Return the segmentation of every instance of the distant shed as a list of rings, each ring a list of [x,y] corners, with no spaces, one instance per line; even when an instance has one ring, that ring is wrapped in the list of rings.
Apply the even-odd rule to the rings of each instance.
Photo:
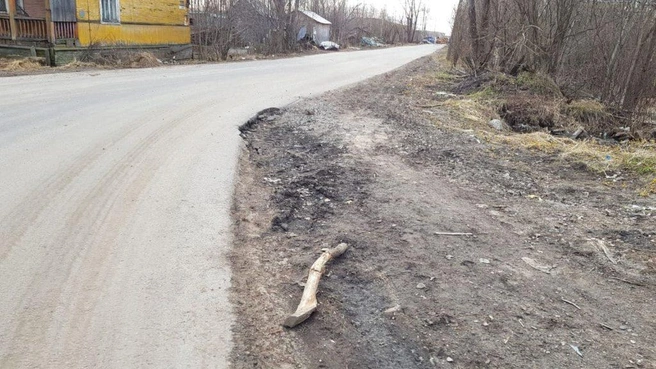
[[[330,39],[331,22],[311,11],[302,10],[298,12],[297,22],[298,36],[298,40],[305,38],[312,40],[316,43],[319,44],[324,41],[329,41]]]

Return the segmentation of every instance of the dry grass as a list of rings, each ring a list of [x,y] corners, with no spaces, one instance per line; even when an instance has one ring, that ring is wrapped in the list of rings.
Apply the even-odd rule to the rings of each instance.
[[[575,100],[563,107],[563,113],[564,113],[580,122],[591,123],[605,120],[611,117],[611,114],[607,111],[605,106],[599,102],[594,100],[584,99],[586,100]]]
[[[89,64],[93,65],[94,67],[117,68],[148,68],[160,66],[163,63],[152,53],[143,51],[139,52],[132,50],[124,50],[96,51],[90,48],[86,55],[81,56],[82,62],[76,62],[84,67]]]
[[[545,132],[536,132],[529,134],[493,134],[487,133],[483,135],[490,141],[559,155],[562,158],[569,158],[583,162],[594,171],[603,172],[621,170],[627,170],[637,174],[651,176],[656,174],[656,144],[636,141],[623,145],[602,145],[593,140],[579,141],[566,138],[555,137]]]
[[[46,68],[42,63],[37,60],[30,58],[26,58],[22,59],[0,59],[0,70],[4,71],[13,72],[31,71]]]
[[[461,98],[455,98],[453,99],[448,99],[440,103],[436,104],[436,107],[441,108],[447,111],[456,119],[448,125],[458,129],[485,129],[489,120],[497,116],[495,109],[473,99]]]
[[[644,189],[640,192],[640,196],[647,197],[651,195],[656,195],[656,178],[646,185]]]
[[[636,141],[621,145],[602,145],[593,140],[579,141],[566,138],[555,137],[545,132],[538,132],[527,134],[499,134],[487,131],[480,131],[480,135],[489,142],[534,150],[555,155],[565,160],[571,160],[583,163],[593,171],[606,174],[610,172],[625,171],[640,177],[650,182],[645,188],[639,192],[645,197],[656,193],[656,144],[644,141]]]
[[[584,163],[590,170],[600,173],[607,173],[621,171],[637,175],[650,183],[645,188],[639,191],[642,196],[649,196],[656,193],[656,144],[645,141],[635,141],[619,145],[603,145],[593,140],[587,140],[583,141],[554,136],[544,131],[525,134],[509,132],[500,132],[488,126],[488,121],[496,116],[494,108],[472,99],[448,99],[434,106],[449,112],[452,118],[447,122],[435,119],[434,123],[442,128],[463,131],[472,131],[480,138],[490,143],[537,151],[557,156],[563,160],[569,160]]]
[[[500,111],[499,104],[503,101],[512,108],[519,110],[515,105],[525,102],[538,110],[536,116],[552,116],[555,123],[561,126],[571,126],[580,122],[598,124],[608,118],[610,114],[605,106],[594,100],[575,100],[565,104],[559,89],[552,81],[537,74],[522,73],[517,79],[507,76],[493,76],[491,85],[486,85],[472,93],[427,104],[427,106],[447,112],[452,119],[445,120],[438,118],[433,119],[435,124],[445,129],[473,132],[481,139],[494,144],[537,151],[553,155],[562,159],[583,163],[591,170],[602,174],[619,171],[636,176],[647,185],[639,193],[644,196],[656,195],[656,143],[647,141],[633,141],[621,144],[611,145],[602,144],[593,139],[583,141],[553,136],[543,129],[536,132],[523,134],[506,131],[498,131],[488,125],[491,119],[499,118]],[[443,59],[444,51],[433,58],[441,68],[413,81],[427,91],[435,91],[436,86],[445,91],[449,91],[449,83],[452,88],[462,77],[449,68]],[[519,95],[511,92],[516,85],[522,90],[529,90],[532,94]],[[531,113],[531,109],[522,110]]]
[[[61,66],[60,69],[82,69],[99,68],[100,66],[94,63],[90,62],[83,62],[76,59],[73,60],[73,61],[67,64]]]

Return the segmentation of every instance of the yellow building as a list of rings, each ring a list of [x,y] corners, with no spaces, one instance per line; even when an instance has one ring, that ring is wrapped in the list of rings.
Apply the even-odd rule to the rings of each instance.
[[[77,0],[77,18],[78,38],[81,45],[85,46],[93,44],[112,45],[118,44],[155,45],[190,44],[190,33],[187,0],[99,0],[91,1]]]
[[[43,47],[53,47],[64,44],[68,47],[107,46],[157,46],[188,45],[190,41],[189,10],[189,0],[0,0],[0,45]]]

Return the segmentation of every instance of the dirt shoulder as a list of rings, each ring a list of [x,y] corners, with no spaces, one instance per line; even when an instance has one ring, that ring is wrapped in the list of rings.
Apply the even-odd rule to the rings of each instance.
[[[270,55],[258,54],[231,54],[227,61],[214,61],[191,59],[179,61],[171,60],[160,61],[153,53],[136,51],[125,51],[114,54],[108,52],[103,55],[89,55],[84,62],[76,60],[68,64],[52,67],[44,65],[45,60],[38,58],[0,58],[0,78],[33,75],[82,72],[95,72],[104,70],[167,67],[180,65],[217,64],[263,60],[273,60],[300,57],[335,52],[318,49],[311,49],[292,53],[286,53]],[[367,48],[349,47],[338,52],[343,53],[371,49]],[[389,47],[401,47],[407,45],[390,45]]]
[[[431,87],[423,84],[418,95],[415,82],[441,69],[435,57],[428,57],[354,87],[298,103],[281,111],[265,114],[245,132],[246,148],[241,158],[234,206],[233,299],[238,317],[232,361],[235,368],[476,368],[656,368],[656,201],[637,195],[644,183],[627,179],[617,182],[589,169],[584,163],[491,140],[475,130],[450,129],[459,118],[442,107],[426,109],[425,97]],[[320,286],[318,311],[295,330],[284,329],[280,323],[298,304],[307,270],[323,247],[330,247],[346,241],[351,249],[328,267]],[[446,236],[435,232],[466,232],[473,236]]]

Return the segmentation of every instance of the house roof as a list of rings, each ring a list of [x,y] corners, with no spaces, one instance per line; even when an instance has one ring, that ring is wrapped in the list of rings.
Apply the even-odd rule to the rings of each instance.
[[[316,13],[311,11],[303,10],[299,11],[320,24],[331,25],[331,22],[322,17]]]

